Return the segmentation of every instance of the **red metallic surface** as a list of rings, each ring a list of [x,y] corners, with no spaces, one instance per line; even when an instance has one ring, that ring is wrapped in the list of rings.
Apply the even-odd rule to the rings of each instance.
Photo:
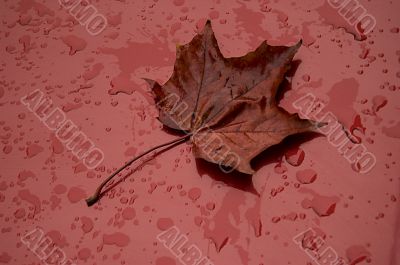
[[[0,49],[0,264],[43,264],[20,238],[38,226],[66,256],[76,264],[108,264],[173,265],[184,264],[157,239],[157,235],[173,225],[186,235],[188,246],[195,245],[214,265],[282,265],[323,264],[314,262],[292,238],[310,228],[324,236],[325,248],[330,247],[349,264],[400,265],[400,169],[399,165],[400,151],[400,66],[399,0],[365,1],[360,2],[377,21],[375,29],[364,38],[351,26],[325,0],[283,1],[163,0],[141,1],[90,1],[109,21],[101,35],[93,36],[56,1],[26,0],[1,0]],[[92,194],[101,181],[136,154],[178,137],[162,130],[144,77],[166,82],[173,71],[176,44],[186,44],[202,27],[210,18],[224,56],[240,56],[254,49],[265,39],[272,45],[292,45],[303,38],[303,45],[295,58],[302,61],[292,77],[291,90],[284,95],[280,105],[291,112],[296,112],[291,103],[310,91],[327,104],[326,111],[330,111],[349,129],[355,129],[354,133],[377,159],[376,165],[369,173],[361,174],[322,136],[306,141],[295,139],[265,153],[255,163],[258,172],[251,178],[224,175],[217,167],[194,159],[189,145],[184,144],[162,153],[145,163],[134,163],[138,170],[128,175],[102,198],[99,204],[88,208],[83,200]],[[40,89],[52,99],[54,107],[62,108],[66,114],[104,153],[104,162],[94,170],[87,169],[19,99],[35,89]]]

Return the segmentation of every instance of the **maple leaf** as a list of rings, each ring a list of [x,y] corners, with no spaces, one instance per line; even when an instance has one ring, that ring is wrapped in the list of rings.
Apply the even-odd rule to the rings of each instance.
[[[203,31],[194,37],[192,41],[185,45],[178,46],[174,71],[170,79],[163,86],[152,80],[144,79],[150,84],[159,112],[159,119],[166,127],[183,132],[184,136],[169,142],[154,147],[133,158],[102,182],[93,196],[89,197],[86,201],[89,207],[97,202],[105,185],[115,176],[124,169],[140,158],[162,147],[170,146],[190,140],[192,144],[194,156],[248,174],[255,173],[250,164],[253,158],[268,148],[279,143],[288,136],[309,131],[314,131],[317,123],[307,120],[301,120],[297,114],[290,114],[278,106],[277,93],[286,73],[289,69],[294,56],[301,45],[301,41],[292,47],[280,46],[271,46],[264,42],[254,51],[241,57],[225,58],[221,52],[211,26],[211,21],[207,21]]]
[[[301,41],[292,47],[280,46],[271,46],[264,42],[254,51],[249,53],[242,57],[226,58],[221,53],[209,20],[201,33],[194,37],[190,43],[177,47],[176,60],[172,77],[162,86],[155,81],[147,80],[151,87],[159,110],[159,120],[167,127],[190,134],[194,156],[215,163],[229,167],[233,167],[238,171],[248,174],[255,173],[250,164],[253,158],[268,148],[279,143],[285,138],[294,134],[312,131],[315,127],[315,123],[308,120],[301,120],[297,114],[292,115],[279,107],[276,97],[279,87],[290,67],[293,57],[301,45]]]

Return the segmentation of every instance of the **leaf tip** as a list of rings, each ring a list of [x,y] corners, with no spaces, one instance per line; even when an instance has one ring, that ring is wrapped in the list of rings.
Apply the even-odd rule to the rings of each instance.
[[[326,122],[316,122],[314,123],[316,128],[318,129],[327,125],[329,124]]]
[[[210,31],[212,31],[212,23],[210,19],[208,19],[205,24],[203,30],[203,32]]]
[[[301,38],[293,47],[297,50],[298,49],[302,46],[303,41]]]
[[[324,134],[322,133],[321,132],[321,128],[329,124],[325,122],[319,122],[311,120],[307,120],[309,123],[309,129],[312,133],[313,132],[320,134]]]
[[[251,166],[249,161],[245,162],[240,163],[240,165],[236,168],[234,169],[242,173],[249,175],[253,175],[255,172],[255,171]]]
[[[157,82],[151,79],[145,78],[140,78],[145,81],[146,81],[147,85],[148,84],[152,89],[156,83]]]

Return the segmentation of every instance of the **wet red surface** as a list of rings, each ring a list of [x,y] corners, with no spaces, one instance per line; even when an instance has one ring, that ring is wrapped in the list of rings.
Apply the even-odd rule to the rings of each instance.
[[[400,265],[400,169],[399,165],[400,135],[400,65],[399,1],[361,1],[367,11],[376,18],[377,24],[373,31],[365,36],[343,19],[336,10],[323,0],[288,1],[230,1],[212,0],[90,1],[109,21],[101,35],[93,36],[56,1],[26,0],[1,0],[0,49],[0,210],[0,264],[39,264],[41,259],[20,241],[24,235],[37,227],[76,264],[142,264],[169,265],[186,264],[156,239],[157,235],[175,225],[187,239],[187,244],[196,246],[214,265],[249,264],[308,265],[314,262],[304,249],[316,250],[309,233],[304,235],[301,248],[292,239],[310,228],[348,264]],[[265,39],[272,45],[292,45],[302,38],[304,43],[295,59],[301,61],[291,80],[291,88],[281,100],[281,106],[291,112],[295,112],[292,102],[310,92],[317,96],[338,119],[378,159],[375,166],[369,173],[361,174],[323,136],[305,140],[294,139],[268,151],[255,161],[257,172],[252,178],[237,174],[226,176],[216,167],[193,158],[190,147],[184,144],[162,153],[146,163],[135,163],[136,172],[125,171],[116,185],[95,206],[88,208],[84,201],[104,178],[135,154],[178,137],[163,130],[147,86],[142,78],[152,78],[162,83],[167,81],[173,70],[176,45],[187,43],[202,27],[210,18],[224,56],[240,56],[254,49]],[[89,169],[65,147],[36,115],[21,103],[19,99],[38,88],[51,99],[54,107],[59,107],[104,153],[104,161],[94,169]]]

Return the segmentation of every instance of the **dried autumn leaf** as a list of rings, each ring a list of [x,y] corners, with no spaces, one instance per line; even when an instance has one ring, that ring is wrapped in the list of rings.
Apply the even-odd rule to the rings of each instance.
[[[154,147],[133,158],[117,170],[100,184],[93,195],[86,200],[88,206],[95,204],[101,196],[102,190],[115,176],[134,162],[146,155],[161,148],[174,146],[190,139],[195,157],[235,169],[243,173],[250,174],[255,173],[250,164],[251,160],[263,151],[272,146],[279,143],[288,136],[314,130],[315,122],[300,119],[297,114],[291,115],[279,107],[276,97],[279,86],[284,79],[293,58],[300,46],[301,42],[292,47],[278,46],[269,46],[265,41],[255,50],[242,57],[232,58],[225,58],[220,51],[209,20],[202,33],[195,36],[191,42],[177,48],[177,56],[172,77],[162,86],[154,81],[145,79],[152,88],[159,111],[159,119],[165,126],[186,133],[182,137]]]
[[[276,98],[277,91],[287,72],[294,56],[301,45],[301,41],[292,47],[280,46],[269,46],[265,41],[254,51],[242,57],[232,58],[225,58],[221,53],[209,20],[201,33],[196,35],[190,43],[177,47],[176,60],[172,77],[163,85],[153,81],[147,80],[151,86],[159,111],[159,120],[167,127],[190,134],[195,157],[204,159],[210,162],[234,168],[243,173],[250,174],[255,173],[249,162],[267,148],[279,143],[285,138],[294,134],[311,131],[315,128],[315,124],[310,121],[300,119],[297,114],[291,115],[278,106]]]

